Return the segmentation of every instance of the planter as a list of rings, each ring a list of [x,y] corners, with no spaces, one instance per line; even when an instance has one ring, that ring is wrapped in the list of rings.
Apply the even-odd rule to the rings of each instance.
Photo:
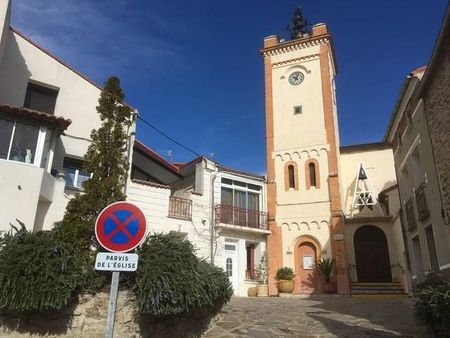
[[[248,290],[247,295],[248,293],[248,297],[256,297],[258,293],[258,288],[256,287],[249,287]]]
[[[323,289],[324,293],[334,293],[335,291],[334,285],[333,283],[329,281],[325,281],[323,285]]]
[[[295,285],[294,280],[286,280],[280,279],[278,283],[278,289],[280,293],[292,293],[294,289]]]
[[[268,292],[268,285],[266,284],[262,284],[257,286],[257,296],[260,297],[268,297],[269,293]]]

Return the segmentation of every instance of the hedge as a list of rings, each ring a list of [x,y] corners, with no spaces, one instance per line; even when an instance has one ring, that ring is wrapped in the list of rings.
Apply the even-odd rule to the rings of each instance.
[[[139,264],[136,277],[136,283],[134,289],[139,309],[141,314],[159,317],[186,313],[206,305],[219,306],[229,301],[233,292],[227,277],[223,270],[195,257],[194,247],[188,240],[182,239],[176,234],[161,234],[148,237],[139,250]]]
[[[71,247],[57,239],[53,232],[39,232],[33,233],[26,230],[22,223],[22,228],[12,232],[4,233],[0,238],[0,311],[5,312],[14,312],[23,313],[62,309],[75,299],[79,291],[85,282],[86,276],[82,263]]]

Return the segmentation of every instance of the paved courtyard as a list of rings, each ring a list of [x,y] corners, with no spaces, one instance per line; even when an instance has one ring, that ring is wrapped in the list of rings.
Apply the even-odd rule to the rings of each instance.
[[[362,337],[430,337],[425,328],[416,324],[413,317],[413,304],[410,299],[378,300],[353,299],[348,297],[320,298],[303,299],[290,297],[292,298],[233,298],[229,304],[225,306],[221,317],[205,335],[205,337],[219,337],[223,338],[242,337],[266,338],[271,337]]]

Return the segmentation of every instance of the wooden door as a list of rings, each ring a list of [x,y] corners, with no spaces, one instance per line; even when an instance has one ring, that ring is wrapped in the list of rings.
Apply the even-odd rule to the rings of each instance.
[[[302,242],[299,247],[299,258],[298,256],[300,267],[299,271],[299,275],[301,282],[301,293],[309,293],[313,292],[316,288],[316,280],[313,268],[317,258],[317,254],[315,246],[311,243],[307,242]]]
[[[354,245],[358,282],[372,282],[377,283],[392,282],[389,254],[386,237],[383,231],[379,228],[374,226],[368,225],[357,229],[354,236]]]

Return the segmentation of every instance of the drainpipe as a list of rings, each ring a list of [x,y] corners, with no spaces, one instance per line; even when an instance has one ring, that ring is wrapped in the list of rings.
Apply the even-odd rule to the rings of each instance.
[[[217,177],[217,171],[215,171],[212,176],[211,179],[211,207],[210,228],[210,260],[211,264],[214,264],[214,252],[215,222],[215,181]]]

